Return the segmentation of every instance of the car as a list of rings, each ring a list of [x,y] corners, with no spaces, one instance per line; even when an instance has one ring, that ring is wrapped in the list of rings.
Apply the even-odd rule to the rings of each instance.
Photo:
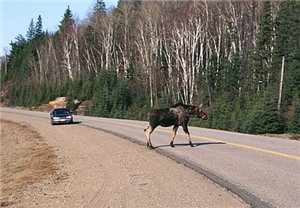
[[[70,123],[69,124],[73,123],[73,116],[70,110],[66,108],[54,108],[50,114],[51,122],[52,125],[57,124],[65,123],[66,124]]]

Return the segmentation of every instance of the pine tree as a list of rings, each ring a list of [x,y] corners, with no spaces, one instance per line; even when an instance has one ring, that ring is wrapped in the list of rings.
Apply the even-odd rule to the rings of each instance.
[[[272,133],[276,133],[276,134],[285,132],[284,131],[284,127],[285,127],[282,117],[281,117],[277,108],[277,103],[276,99],[273,98],[273,95],[272,90],[268,89],[256,102],[253,108],[250,112],[249,117],[247,120],[246,127],[246,131],[249,133],[259,134]]]
[[[62,24],[59,26],[60,30],[68,30],[68,28],[72,27],[75,22],[73,18],[73,16],[72,11],[71,11],[69,6],[68,6],[64,14],[63,20],[60,23]]]
[[[94,14],[100,14],[105,15],[106,13],[106,6],[104,1],[102,0],[97,0],[96,4],[94,6]]]
[[[231,125],[231,121],[230,116],[231,118],[230,112],[230,108],[231,104],[230,99],[227,93],[223,93],[215,102],[212,106],[210,110],[210,115],[208,120],[209,124],[209,127],[217,129],[228,130],[230,129]]]
[[[296,133],[300,134],[300,104],[298,104],[295,108],[295,109],[291,118],[288,125],[288,129],[290,133]]]
[[[43,33],[42,18],[40,14],[38,17],[38,19],[35,25],[35,34],[37,37],[41,37],[43,34]]]
[[[263,9],[262,18],[259,27],[259,31],[257,36],[255,52],[254,53],[254,58],[253,68],[255,88],[259,91],[261,87],[266,87],[270,80],[269,80],[271,76],[272,72],[270,71],[271,67],[270,66],[271,62],[272,48],[273,27],[273,23],[271,9],[271,5],[270,1],[265,1],[263,4]]]
[[[278,75],[280,70],[282,57],[286,58],[285,59],[285,64],[283,92],[283,103],[285,106],[290,105],[294,96],[296,95],[300,96],[300,14],[299,16],[300,8],[300,2],[296,1],[282,1],[280,4],[280,8],[278,16],[276,20],[276,31],[274,52],[273,65],[274,70],[278,69]]]
[[[36,29],[35,31],[34,23],[33,19],[31,19],[28,29],[26,36],[28,39],[29,40],[33,40],[36,34]]]
[[[239,92],[239,85],[241,70],[241,61],[238,54],[235,54],[233,58],[229,66],[228,65],[228,70],[226,73],[225,86],[225,92],[229,93],[230,98],[234,98],[238,96]]]
[[[245,109],[243,109],[243,103],[241,99],[239,98],[238,98],[234,100],[230,106],[229,110],[230,112],[230,131],[234,131],[241,132],[243,129],[243,124],[245,120],[244,117],[245,113]]]

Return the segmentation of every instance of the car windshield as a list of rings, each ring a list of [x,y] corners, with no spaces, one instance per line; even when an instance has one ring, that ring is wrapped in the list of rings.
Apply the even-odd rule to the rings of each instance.
[[[58,110],[54,110],[53,113],[54,114],[69,114],[69,110],[65,109],[56,109]]]

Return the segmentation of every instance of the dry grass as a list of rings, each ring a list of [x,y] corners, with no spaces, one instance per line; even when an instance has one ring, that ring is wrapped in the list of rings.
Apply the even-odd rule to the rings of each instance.
[[[1,154],[0,152],[1,160],[1,173],[0,177],[1,181],[1,191],[0,206],[2,207],[17,203],[28,185],[38,182],[48,177],[52,176],[56,173],[57,167],[54,161],[56,157],[52,148],[42,141],[41,137],[38,133],[28,126],[1,119]]]

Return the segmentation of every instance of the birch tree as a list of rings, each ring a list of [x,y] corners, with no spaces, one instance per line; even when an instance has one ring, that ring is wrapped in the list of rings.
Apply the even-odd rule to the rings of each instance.
[[[197,88],[196,82],[198,73],[201,66],[201,51],[203,51],[204,25],[200,19],[201,18],[192,18],[186,23],[181,23],[180,25],[176,25],[173,30],[173,41],[172,45],[175,47],[173,49],[175,57],[175,66],[182,72],[179,74],[182,92],[182,98],[183,102],[188,103],[192,103],[194,98],[195,92]]]
[[[156,87],[155,72],[160,64],[158,63],[159,55],[159,37],[158,30],[159,22],[159,17],[157,5],[152,2],[147,2],[144,7],[142,11],[143,17],[138,23],[137,27],[138,33],[138,38],[135,43],[141,59],[142,67],[143,71],[147,77],[146,81],[149,87],[150,99],[151,107],[154,106],[157,101],[157,94]]]
[[[60,35],[62,58],[61,56],[62,62],[62,69],[67,72],[68,78],[72,79],[73,80],[75,76],[80,74],[79,50],[79,46],[76,25],[71,11],[68,6],[68,8],[65,12],[63,20],[61,22],[59,34]]]

